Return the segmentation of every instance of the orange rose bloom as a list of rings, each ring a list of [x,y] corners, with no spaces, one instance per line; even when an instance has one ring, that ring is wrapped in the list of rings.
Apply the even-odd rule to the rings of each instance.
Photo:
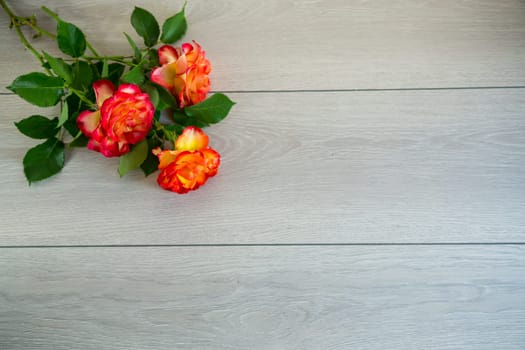
[[[191,126],[186,128],[176,141],[176,151],[166,150],[162,151],[159,147],[152,152],[157,155],[159,159],[159,167],[160,173],[157,179],[158,184],[165,189],[181,194],[197,189],[207,181],[209,177],[213,177],[217,174],[220,163],[220,154],[208,146],[208,136],[201,129]]]
[[[181,48],[164,45],[158,49],[159,61],[161,67],[154,68],[151,74],[151,80],[169,90],[176,98],[181,108],[187,106],[196,104],[204,100],[210,89],[210,81],[208,76],[211,71],[211,67],[210,62],[206,59],[205,54],[200,45],[193,41],[193,44],[187,43],[182,44]]]

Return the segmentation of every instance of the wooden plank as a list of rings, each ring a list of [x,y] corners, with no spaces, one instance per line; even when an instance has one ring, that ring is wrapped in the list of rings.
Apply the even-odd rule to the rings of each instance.
[[[525,305],[524,292],[525,251],[523,246],[397,247],[212,247],[190,248],[2,249],[0,256],[0,348],[13,350],[20,349],[238,349],[492,349],[521,350],[525,341]]]
[[[1,144],[0,213],[0,245],[140,244],[308,243],[405,242],[525,242],[525,132],[525,89],[494,90],[364,92],[263,94],[230,94],[237,104],[226,121],[208,129],[212,145],[222,153],[223,161],[219,175],[209,181],[203,189],[182,197],[158,188],[154,176],[145,179],[138,171],[120,180],[116,172],[117,159],[106,159],[93,151],[79,150],[69,154],[66,169],[56,177],[29,187],[23,177],[21,162],[25,150],[38,143],[19,134],[11,123],[23,116],[39,112],[13,96],[0,96],[5,118],[0,121]]]
[[[433,1],[404,0],[393,3],[389,1],[315,1],[247,0],[233,4],[225,0],[212,1],[190,1],[186,9],[190,27],[185,39],[195,39],[204,45],[213,64],[213,88],[219,90],[341,89],[428,87],[525,85],[525,3],[519,0]],[[108,54],[125,54],[131,52],[121,32],[134,33],[128,21],[133,7],[125,0],[96,0],[81,2],[74,0],[55,2],[44,0],[18,0],[9,2],[18,13],[28,15],[39,12],[38,8],[44,4],[59,12],[63,18],[80,26],[100,52]],[[7,18],[3,13],[0,17],[0,72],[0,93],[16,76],[36,69],[35,59],[22,48],[15,33],[7,31]],[[161,20],[180,9],[182,1],[161,0],[155,2],[138,0],[132,4],[150,9]],[[39,41],[37,46],[55,53],[50,42]],[[52,30],[54,25],[42,15],[42,26]]]

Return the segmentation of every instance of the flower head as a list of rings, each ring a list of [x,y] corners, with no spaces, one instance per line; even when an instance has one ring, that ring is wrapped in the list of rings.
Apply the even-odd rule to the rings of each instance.
[[[196,104],[204,100],[210,89],[209,73],[211,72],[211,66],[200,45],[193,40],[193,44],[189,43],[182,44],[181,48],[164,45],[158,49],[159,61],[161,67],[154,68],[151,74],[151,80],[167,89],[176,97],[181,108],[187,106]]]
[[[148,95],[142,92],[138,86],[131,84],[121,84],[116,92],[114,85],[108,80],[99,80],[93,84],[98,107],[98,111],[84,111],[77,117],[77,124],[79,128],[89,139],[88,148],[99,152],[108,157],[120,156],[130,151],[130,145],[138,143],[146,137],[152,125],[154,112],[154,108]]]
[[[207,181],[209,177],[213,177],[217,174],[220,163],[220,154],[208,146],[208,136],[201,129],[191,126],[184,129],[183,133],[176,139],[176,151],[166,150],[163,151],[158,148],[153,151],[159,158],[159,168],[160,172],[156,182],[163,188],[181,194],[197,189]]]

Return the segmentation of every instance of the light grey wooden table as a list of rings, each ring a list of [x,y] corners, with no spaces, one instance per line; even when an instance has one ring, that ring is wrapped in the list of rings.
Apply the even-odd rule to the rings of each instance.
[[[208,129],[213,145],[224,156],[220,173],[201,190],[181,197],[159,189],[154,178],[135,173],[119,180],[115,163],[87,150],[70,153],[65,170],[56,177],[28,187],[22,173],[21,158],[34,143],[17,132],[12,123],[31,114],[51,112],[30,106],[4,88],[17,76],[35,69],[35,61],[7,28],[7,16],[0,14],[0,154],[0,223],[0,349],[474,349],[525,349],[525,2],[520,0],[476,1],[282,1],[191,1],[186,6],[190,27],[185,39],[197,39],[206,49],[213,66],[212,89],[225,92],[238,103],[226,121]],[[17,13],[31,15],[44,3],[81,27],[100,51],[109,54],[129,50],[121,32],[132,32],[128,19],[132,9],[129,1],[19,1],[10,1]],[[160,19],[178,10],[182,2],[137,0],[132,3],[149,9]],[[35,45],[53,52],[51,43],[41,40]]]

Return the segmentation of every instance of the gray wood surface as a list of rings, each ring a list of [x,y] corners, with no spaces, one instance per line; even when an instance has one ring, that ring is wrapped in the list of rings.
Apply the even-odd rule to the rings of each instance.
[[[480,350],[509,349],[521,350],[525,341],[525,299],[523,281],[525,266],[525,249],[521,246],[502,246],[448,247],[442,246],[340,247],[200,247],[128,248],[4,249],[0,255],[0,349],[50,349],[301,349],[391,349],[464,349]]]
[[[186,12],[191,25],[185,38],[197,40],[204,45],[213,64],[213,88],[219,90],[339,89],[517,85],[525,85],[525,2],[519,0],[433,1],[408,0],[398,1],[357,1],[247,0],[239,1],[215,0],[211,1],[189,1]],[[67,0],[18,0],[13,2],[13,8],[28,15],[39,12],[39,7],[44,4],[58,11],[64,18],[77,24],[100,51],[109,54],[132,53],[122,32],[134,34],[128,20],[133,7],[128,0],[93,0],[89,1]],[[0,76],[1,89],[30,67],[34,67],[34,58],[22,49],[15,34],[2,29],[0,37],[2,43],[0,71],[9,72]],[[160,18],[164,18],[181,7],[182,1],[162,0],[135,0],[132,5],[146,7]],[[0,28],[7,26],[6,16],[0,13]],[[53,24],[42,15],[45,28],[53,29]],[[51,46],[43,40],[41,47],[52,52]]]
[[[5,176],[0,179],[0,196],[7,199],[0,214],[3,224],[0,245],[145,244],[300,243],[416,242],[525,242],[525,89],[507,90],[483,90],[238,94],[230,94],[237,104],[226,121],[209,129],[212,145],[223,154],[220,174],[202,190],[181,197],[162,190],[155,184],[156,175],[146,179],[138,172],[120,180],[116,171],[118,161],[87,150],[73,150],[63,172],[50,180],[28,187],[23,177],[21,160],[26,149],[37,143],[21,135],[14,128],[13,121],[40,110],[31,108],[14,96],[0,96],[0,101],[10,118],[0,122],[2,165]],[[23,208],[31,208],[31,216],[19,221]],[[99,220],[109,214],[113,220]]]
[[[0,350],[63,349],[357,349],[522,350],[525,346],[525,2],[521,0],[430,1],[286,0],[206,1],[190,0],[187,9],[190,27],[186,37],[203,43],[213,66],[212,81],[214,91],[227,91],[237,103],[227,121],[207,130],[223,158],[219,175],[196,192],[181,197],[157,188],[154,176],[146,179],[138,172],[119,180],[116,162],[84,149],[69,153],[64,171],[56,177],[29,187],[23,178],[21,160],[27,149],[37,142],[18,134],[12,122],[36,113],[52,116],[57,111],[32,107],[4,89],[18,75],[37,69],[34,58],[22,48],[14,32],[7,31],[7,17],[0,12],[0,284]],[[10,0],[15,11],[29,16],[45,4],[82,28],[95,46],[108,55],[129,51],[121,32],[133,33],[128,19],[133,6],[126,0]],[[178,10],[183,2],[136,0],[133,5],[145,7],[161,18]],[[48,41],[38,40],[34,45],[56,54]],[[42,20],[42,25],[52,30],[52,21]]]

